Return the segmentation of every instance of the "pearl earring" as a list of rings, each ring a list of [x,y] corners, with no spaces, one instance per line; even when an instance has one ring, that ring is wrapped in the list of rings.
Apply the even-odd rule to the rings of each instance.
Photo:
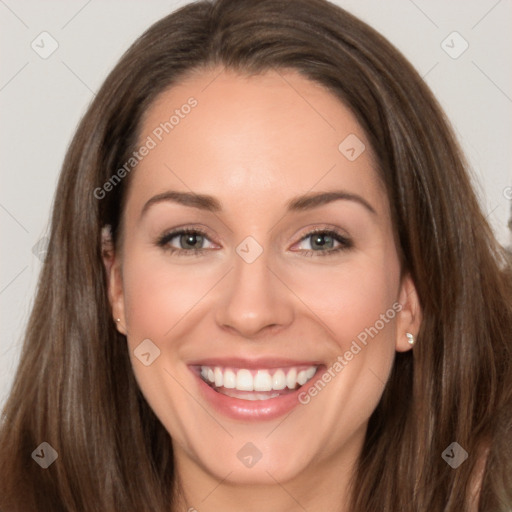
[[[117,317],[116,322],[120,322],[120,318],[118,318]]]
[[[414,335],[410,333],[406,333],[407,339],[409,344],[412,345],[415,343]]]

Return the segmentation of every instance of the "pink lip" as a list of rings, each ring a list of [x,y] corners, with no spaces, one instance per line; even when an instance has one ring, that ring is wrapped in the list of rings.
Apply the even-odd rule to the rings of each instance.
[[[212,367],[217,366],[227,368],[227,367],[253,369],[265,369],[308,366],[320,366],[323,364],[318,361],[301,361],[276,357],[270,357],[250,359],[242,358],[233,357],[229,358],[210,358],[189,362],[189,366],[208,366]]]
[[[201,379],[197,370],[198,366],[189,367],[196,380],[200,392],[210,406],[218,412],[233,419],[245,421],[272,420],[288,413],[297,406],[301,404],[298,398],[299,393],[307,392],[308,388],[314,385],[326,369],[325,365],[316,364],[319,368],[313,378],[293,392],[265,400],[258,400],[252,401],[231,397],[218,392]],[[273,360],[273,366],[269,366],[269,360],[264,364],[262,359],[252,365],[247,365],[247,360],[227,359],[218,360],[208,359],[194,364],[209,366],[229,366],[247,368],[257,367],[264,368],[294,366],[300,366],[305,364],[296,362],[284,364],[284,360]]]

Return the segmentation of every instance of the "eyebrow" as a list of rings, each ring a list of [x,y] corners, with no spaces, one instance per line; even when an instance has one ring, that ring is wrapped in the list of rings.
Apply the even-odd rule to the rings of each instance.
[[[286,203],[286,209],[290,212],[307,211],[330,203],[337,200],[346,200],[358,203],[364,207],[371,213],[376,215],[376,210],[362,197],[356,194],[340,190],[324,192],[309,194],[293,198]],[[189,192],[167,191],[150,198],[145,204],[142,209],[140,217],[142,218],[152,205],[163,202],[172,202],[210,212],[221,212],[222,208],[221,203],[213,196]]]

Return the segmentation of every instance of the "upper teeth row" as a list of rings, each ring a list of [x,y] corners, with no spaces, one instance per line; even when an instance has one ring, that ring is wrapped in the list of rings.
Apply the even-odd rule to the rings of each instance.
[[[217,387],[222,387],[240,390],[241,391],[261,391],[282,390],[286,388],[295,389],[297,383],[301,386],[311,379],[317,370],[315,365],[303,370],[297,370],[297,368],[282,369],[278,369],[271,375],[268,370],[262,369],[256,370],[255,375],[248,369],[243,369],[235,370],[218,367],[201,366],[201,376],[205,381],[213,384]]]

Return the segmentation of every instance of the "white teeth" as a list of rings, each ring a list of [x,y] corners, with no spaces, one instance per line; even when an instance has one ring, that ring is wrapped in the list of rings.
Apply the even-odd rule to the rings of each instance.
[[[297,372],[295,368],[293,368],[287,373],[286,378],[286,384],[289,389],[294,389],[296,386],[297,376]]]
[[[217,366],[214,370],[215,384],[215,386],[219,387],[223,386],[223,375],[222,370],[218,367]]]
[[[302,386],[307,380],[306,373],[307,372],[303,370],[299,372],[297,378],[297,382]]]
[[[272,383],[271,385],[273,390],[281,390],[285,388],[286,386],[286,376],[283,370],[279,369],[274,374],[272,378]]]
[[[234,372],[230,370],[226,370],[223,375],[224,381],[223,385],[225,388],[229,388],[231,389],[236,387],[236,376]]]
[[[299,370],[295,367],[272,370],[262,369],[255,370],[243,369],[234,370],[217,367],[201,366],[200,374],[202,379],[214,387],[232,389],[240,391],[259,392],[279,391],[287,389],[295,390],[297,385],[302,386],[314,376],[317,370],[317,366],[311,366],[308,368]]]
[[[238,370],[236,380],[236,386],[235,386],[237,390],[246,391],[253,391],[253,379],[251,374],[249,370],[245,369],[240,369],[242,370]]]
[[[280,393],[269,393],[247,392],[242,392],[235,390],[225,390],[221,393],[235,398],[252,401],[261,400],[266,400],[280,396]]]
[[[268,371],[262,370],[258,370],[254,379],[254,391],[272,391],[272,378]]]
[[[315,375],[317,368],[315,367],[310,367],[310,368],[306,370],[306,376],[307,380],[309,380]]]

